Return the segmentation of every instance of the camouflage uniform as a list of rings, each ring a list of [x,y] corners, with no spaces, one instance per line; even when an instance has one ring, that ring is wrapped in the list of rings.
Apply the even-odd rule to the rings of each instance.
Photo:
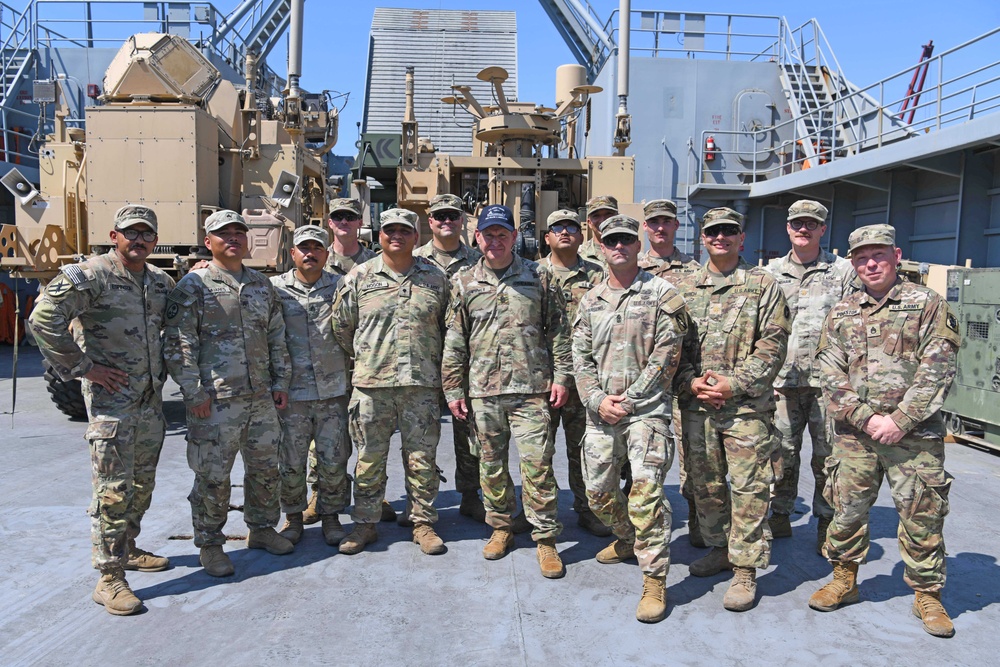
[[[775,485],[771,501],[773,514],[791,515],[797,495],[803,433],[808,425],[812,444],[811,466],[815,481],[812,509],[813,516],[827,518],[833,517],[833,510],[821,495],[825,484],[824,463],[830,452],[830,444],[827,437],[826,412],[814,357],[824,319],[835,303],[853,291],[856,275],[850,261],[822,250],[816,261],[806,267],[794,261],[790,252],[785,256],[771,260],[765,269],[774,276],[784,294],[792,314],[792,326],[786,359],[775,381],[777,407],[775,425],[781,435],[782,477]]]
[[[773,382],[785,358],[787,339],[791,327],[789,310],[783,294],[772,277],[761,268],[752,267],[741,258],[737,267],[728,277],[711,273],[706,265],[682,281],[681,289],[693,322],[686,338],[676,385],[683,422],[683,436],[690,459],[689,472],[702,534],[707,546],[728,548],[730,561],[739,568],[765,568],[769,563],[771,535],[766,521],[771,485],[779,476],[771,464],[778,454],[778,438],[772,433],[771,420],[774,409]],[[709,369],[729,378],[734,395],[717,411],[691,395],[691,381]]]
[[[555,442],[557,429],[561,420],[565,435],[570,490],[574,497],[573,510],[578,513],[588,511],[589,506],[584,478],[582,456],[587,419],[587,412],[574,382],[567,386],[568,394],[566,403],[559,409],[551,408],[550,439]],[[538,263],[548,269],[557,288],[561,290],[567,307],[567,322],[571,323],[575,321],[579,304],[584,295],[604,279],[604,271],[601,266],[579,258],[576,265],[567,269],[555,266],[547,256]]]
[[[289,361],[280,301],[274,288],[264,275],[244,265],[240,279],[213,263],[206,268],[194,270],[183,277],[169,297],[164,348],[168,371],[181,389],[188,411],[187,458],[196,478],[190,496],[196,547],[224,546],[226,538],[222,531],[227,521],[231,489],[230,474],[238,452],[245,466],[244,484],[245,490],[244,519],[251,531],[275,526],[279,518],[279,497],[278,448],[282,433],[271,392],[287,392],[289,380]],[[189,410],[211,399],[211,415],[203,419],[192,416]]]
[[[556,537],[562,529],[557,517],[558,489],[552,467],[554,444],[549,436],[550,415],[547,397],[553,383],[570,386],[572,361],[564,298],[548,271],[533,262],[516,256],[499,281],[483,258],[453,277],[444,356],[441,370],[444,393],[449,402],[469,397],[469,413],[480,449],[480,477],[489,526],[511,530],[511,515],[515,505],[508,463],[510,434],[515,437],[521,462],[522,501],[536,541]]]
[[[128,543],[138,537],[142,517],[149,507],[155,483],[155,472],[164,438],[165,424],[162,412],[162,388],[165,376],[161,336],[168,295],[174,286],[174,280],[157,267],[147,264],[141,282],[124,266],[115,249],[81,264],[65,265],[47,287],[33,309],[29,321],[38,346],[55,373],[64,381],[80,377],[90,424],[84,437],[89,441],[93,471],[93,497],[89,512],[92,519],[92,563],[101,570],[124,564]],[[128,373],[128,383],[113,393],[83,377],[96,363]],[[75,340],[69,325],[78,320]]]
[[[956,358],[960,340],[957,321],[943,298],[928,288],[899,280],[879,303],[863,291],[852,294],[833,307],[824,326],[816,355],[834,429],[833,452],[826,465],[826,498],[835,510],[823,552],[831,562],[863,562],[869,549],[868,514],[877,497],[884,475],[888,478],[892,496],[900,516],[898,541],[905,568],[904,581],[916,591],[938,592],[945,584],[945,548],[942,532],[952,478],[944,469],[944,424],[940,409],[956,372]],[[869,418],[876,414],[889,416],[906,435],[896,444],[881,444],[862,431]]]
[[[441,482],[436,471],[436,451],[440,435],[440,366],[448,288],[447,277],[432,263],[419,257],[404,276],[389,269],[381,256],[352,269],[343,280],[334,305],[333,330],[338,341],[354,360],[353,389],[348,411],[351,437],[358,452],[354,484],[353,520],[361,525],[379,522],[386,483],[386,465],[390,439],[395,429],[400,429],[406,489],[411,513],[409,517],[415,524],[432,524],[438,519],[433,504]]]
[[[348,257],[337,253],[333,250],[333,246],[330,246],[326,270],[332,273],[342,276],[346,275],[355,266],[364,263],[377,256],[377,253],[364,246],[359,246],[359,250],[353,255]]]
[[[282,428],[279,467],[282,482],[281,505],[286,515],[306,510],[306,464],[310,442],[315,441],[317,485],[317,513],[321,515],[339,514],[350,502],[346,471],[351,446],[348,434],[346,354],[334,337],[331,323],[334,299],[341,278],[325,270],[314,284],[308,285],[297,279],[295,269],[270,279],[280,299],[291,366],[288,408],[280,413]]]
[[[633,544],[643,573],[653,577],[665,577],[669,568],[670,505],[665,500],[663,484],[674,455],[669,435],[670,386],[680,358],[682,343],[689,323],[682,297],[669,283],[642,270],[626,290],[614,290],[606,280],[586,294],[579,305],[573,333],[573,353],[576,384],[587,410],[584,471],[590,508],[620,539]],[[625,393],[633,411],[616,424],[608,424],[598,416],[598,407],[607,396]],[[626,459],[630,465],[633,482],[627,501],[619,486],[619,470]]]
[[[607,264],[599,243],[595,238],[590,238],[581,245],[578,251],[580,258],[592,263],[597,264],[602,270],[606,269]]]

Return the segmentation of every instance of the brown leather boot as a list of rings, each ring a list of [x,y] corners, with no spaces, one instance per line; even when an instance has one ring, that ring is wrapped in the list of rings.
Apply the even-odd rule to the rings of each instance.
[[[808,603],[809,607],[819,611],[832,611],[842,606],[858,602],[859,598],[859,590],[857,584],[858,563],[854,562],[842,563],[836,561],[833,565],[833,580],[829,582],[811,596]]]
[[[209,545],[200,548],[199,561],[208,575],[215,577],[222,577],[231,576],[234,572],[234,567],[231,560],[220,545]]]
[[[916,591],[912,610],[915,616],[922,620],[925,631],[932,635],[939,637],[952,637],[955,632],[953,623],[940,601],[940,592],[926,592]]]
[[[143,572],[156,572],[168,569],[169,565],[169,559],[165,557],[154,554],[137,547],[134,540],[128,539],[128,551],[126,563],[123,566],[125,570],[135,570]]]
[[[555,538],[546,538],[537,541],[537,555],[542,575],[547,578],[554,579],[563,577],[565,574],[565,568],[561,560],[555,547]]]
[[[320,520],[320,516],[317,511],[317,500],[318,496],[317,491],[313,489],[306,509],[303,513],[303,525],[311,525],[316,523]]]
[[[751,567],[734,567],[734,575],[723,601],[724,608],[730,611],[745,611],[750,609],[754,604],[756,589],[756,569]]]
[[[92,595],[93,600],[104,607],[111,615],[129,615],[139,612],[142,608],[142,602],[135,596],[125,578],[123,567],[117,566],[103,570],[98,583]]]
[[[617,539],[596,554],[596,559],[599,563],[606,564],[616,564],[636,559],[634,551],[634,542],[628,542],[621,539]]]
[[[436,555],[444,553],[446,549],[443,541],[429,524],[416,524],[413,529],[413,540],[420,548],[423,553],[429,555]]]
[[[649,623],[655,623],[664,619],[666,615],[666,598],[665,577],[655,577],[644,575],[642,596],[636,611],[636,617],[640,622]]]
[[[514,536],[512,531],[508,529],[498,528],[493,533],[483,550],[483,555],[485,559],[492,560],[497,560],[506,555],[509,549],[513,547],[514,543]]]
[[[352,532],[348,535],[340,542],[339,547],[340,553],[351,555],[362,552],[367,545],[376,541],[378,536],[375,524],[356,524]]]
[[[286,514],[286,520],[279,534],[294,545],[299,543],[304,529],[303,512],[294,513]]]
[[[705,556],[692,562],[689,567],[689,571],[693,576],[704,577],[712,576],[724,570],[732,570],[733,566],[728,557],[728,547],[713,547],[709,553]]]
[[[294,546],[292,542],[278,533],[271,527],[260,529],[250,529],[246,543],[248,549],[262,549],[273,555],[286,555],[294,552]]]
[[[388,501],[382,500],[380,522],[391,522],[396,521],[396,513]]]
[[[337,546],[346,537],[346,532],[343,527],[337,514],[331,514],[327,515],[322,515],[322,530],[325,542],[330,546]]]

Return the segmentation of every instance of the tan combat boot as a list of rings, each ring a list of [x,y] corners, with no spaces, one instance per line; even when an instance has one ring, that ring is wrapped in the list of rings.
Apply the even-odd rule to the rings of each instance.
[[[565,569],[560,557],[555,547],[555,538],[538,539],[537,546],[537,557],[543,577],[554,579],[563,577],[565,574]]]
[[[655,623],[664,619],[666,615],[666,596],[665,577],[655,577],[644,575],[642,596],[636,611],[636,617],[640,622],[649,623]]]
[[[859,590],[857,584],[858,563],[854,562],[841,563],[836,561],[833,565],[833,580],[825,585],[811,596],[808,602],[810,608],[820,611],[832,611],[842,606],[858,602],[859,598]]]
[[[347,534],[343,527],[337,514],[322,515],[322,530],[325,542],[330,546],[338,546]]]
[[[391,522],[396,521],[396,513],[387,500],[382,500],[381,509],[380,522]]]
[[[768,521],[771,532],[773,538],[781,538],[792,537],[792,529],[789,516],[782,514],[772,514]]]
[[[304,522],[302,512],[286,514],[286,520],[279,534],[294,545],[298,543],[302,536],[304,528],[303,526]]]
[[[104,606],[108,613],[115,615],[132,615],[142,610],[142,602],[134,594],[126,581],[123,568],[119,567],[114,567],[102,571],[98,584],[92,594],[92,599],[97,603]]]
[[[636,559],[634,551],[634,542],[628,542],[621,539],[617,539],[596,554],[596,559],[599,563],[606,564],[616,564]]]
[[[486,511],[482,501],[476,491],[468,491],[463,493],[459,509],[460,515],[468,517],[477,522],[481,523],[485,523],[486,519]]]
[[[592,512],[588,510],[583,510],[578,515],[578,525],[586,531],[591,534],[598,537],[606,537],[612,534],[611,528],[607,526]]]
[[[526,533],[532,530],[532,526],[527,517],[523,509],[522,511],[515,515],[512,520],[512,532],[516,534],[521,534]]]
[[[168,569],[169,565],[169,559],[149,552],[137,547],[134,540],[129,539],[127,559],[124,565],[124,570],[134,570],[144,572],[156,572]]]
[[[443,541],[429,524],[420,523],[415,525],[413,529],[413,540],[420,548],[423,553],[429,555],[436,555],[444,553],[446,549]]]
[[[734,575],[729,588],[724,596],[723,604],[724,608],[730,611],[745,611],[750,609],[754,604],[756,589],[756,568],[734,567]]]
[[[821,517],[818,519],[816,551],[819,555],[823,556],[823,547],[826,541],[829,527],[832,522],[832,518],[828,517]]]
[[[222,546],[218,545],[201,546],[199,560],[206,573],[214,577],[225,577],[234,574],[234,567],[229,557],[224,551]]]
[[[316,523],[320,520],[320,516],[317,511],[317,505],[318,495],[317,491],[313,489],[309,499],[308,506],[302,515],[303,525],[311,525]]]
[[[340,542],[339,547],[340,553],[350,555],[356,554],[362,552],[367,545],[376,541],[378,537],[377,530],[375,524],[356,524],[352,532]]]
[[[954,625],[940,601],[940,592],[926,592],[916,591],[912,610],[915,616],[922,620],[925,631],[932,635],[939,637],[950,637],[955,634]]]
[[[733,566],[728,557],[728,547],[712,547],[711,551],[705,556],[692,562],[689,567],[689,571],[693,576],[704,577],[712,576],[724,570],[732,570]]]
[[[688,540],[691,545],[698,548],[703,548],[707,546],[701,533],[699,521],[695,505],[693,501],[688,501],[689,510],[688,519]]]
[[[513,547],[514,541],[514,536],[512,530],[501,528],[494,530],[489,540],[483,550],[483,555],[486,560],[497,560],[504,557],[507,553],[509,549]]]
[[[274,528],[269,527],[261,529],[250,529],[246,544],[248,549],[263,549],[274,555],[285,555],[294,552],[294,546],[292,542],[275,531]]]

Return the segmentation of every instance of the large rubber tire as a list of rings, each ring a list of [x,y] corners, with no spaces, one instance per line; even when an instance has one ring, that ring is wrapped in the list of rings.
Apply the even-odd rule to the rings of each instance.
[[[43,361],[44,375],[47,385],[47,390],[53,402],[61,412],[73,419],[87,419],[86,406],[83,397],[81,384],[80,380],[63,381],[56,375],[47,362]]]

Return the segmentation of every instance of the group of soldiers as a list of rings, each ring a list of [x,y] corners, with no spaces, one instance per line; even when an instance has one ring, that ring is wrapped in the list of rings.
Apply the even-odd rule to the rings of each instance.
[[[434,528],[440,477],[436,461],[442,409],[452,413],[460,513],[491,527],[482,556],[500,560],[514,547],[514,533],[531,531],[542,576],[562,578],[554,465],[556,429],[563,425],[574,509],[584,530],[615,539],[595,556],[604,565],[637,560],[644,579],[636,619],[653,623],[665,618],[671,515],[663,483],[677,451],[691,543],[710,550],[688,568],[694,577],[734,571],[722,605],[741,612],[756,603],[756,570],[769,566],[771,539],[790,536],[803,433],[810,430],[818,551],[833,564],[833,578],[810,598],[809,607],[826,612],[858,600],[857,572],[868,551],[868,512],[886,475],[900,516],[899,541],[907,582],[916,592],[914,611],[931,634],[949,636],[955,631],[939,599],[945,580],[943,525],[951,479],[944,469],[942,402],[955,373],[958,323],[941,296],[897,276],[900,253],[889,225],[871,225],[850,233],[849,262],[820,248],[828,212],[818,201],[798,200],[788,211],[789,254],[759,268],[741,258],[744,216],[730,208],[709,209],[700,224],[704,266],[676,249],[677,207],[664,198],[646,203],[642,222],[620,213],[615,198],[601,195],[587,202],[588,243],[577,211],[558,210],[546,219],[549,254],[537,264],[513,253],[518,231],[510,208],[487,205],[477,219],[474,248],[462,241],[465,219],[461,198],[447,194],[434,197],[428,211],[432,240],[418,249],[419,221],[414,212],[394,208],[381,213],[378,256],[357,242],[363,206],[351,198],[331,201],[329,229],[309,224],[294,230],[292,270],[270,279],[244,265],[249,227],[236,211],[218,211],[205,220],[205,245],[213,259],[175,282],[146,260],[157,241],[157,215],[145,206],[124,206],[116,216],[110,253],[61,268],[29,319],[39,347],[59,377],[83,379],[93,470],[93,564],[102,573],[92,598],[113,614],[133,614],[143,606],[125,580],[124,570],[162,571],[170,562],[136,545],[164,436],[161,391],[167,372],[179,384],[187,410],[187,459],[196,476],[189,496],[195,540],[205,572],[221,578],[235,571],[223,548],[235,454],[243,456],[247,545],[278,555],[292,553],[307,523],[321,521],[324,540],[344,554],[357,554],[378,538],[377,522],[395,517],[385,498],[390,437],[400,433],[407,506],[398,519],[426,555],[447,550]],[[522,510],[519,514],[508,458],[512,436],[519,456]],[[347,534],[339,515],[350,505],[353,528]],[[641,253],[640,226],[650,246]],[[347,470],[353,446],[357,466]]]

